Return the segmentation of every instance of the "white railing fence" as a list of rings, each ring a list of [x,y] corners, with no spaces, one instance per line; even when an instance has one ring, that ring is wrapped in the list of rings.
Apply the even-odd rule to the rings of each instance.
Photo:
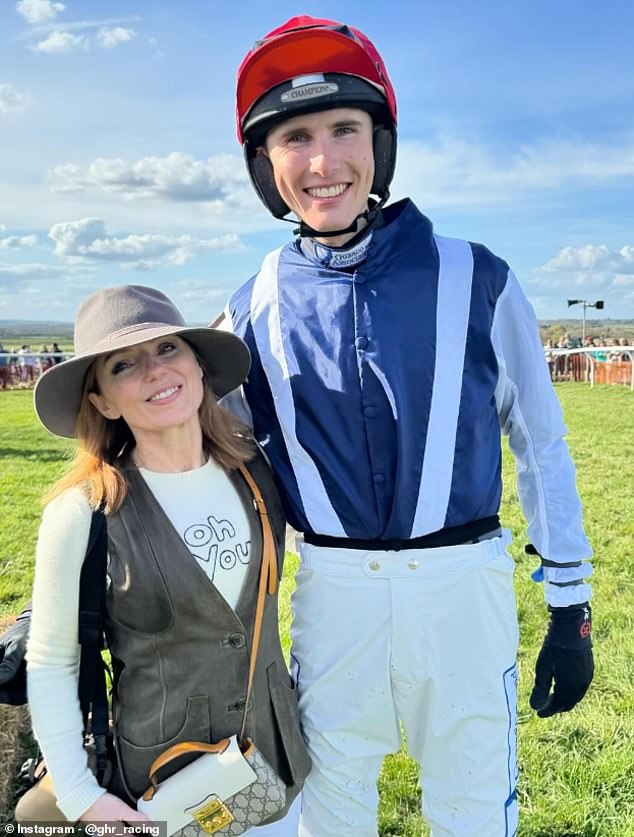
[[[588,382],[592,388],[595,383],[618,384],[628,386],[634,392],[634,346],[593,346],[588,347],[569,349],[547,347],[544,350],[553,381],[571,380]]]

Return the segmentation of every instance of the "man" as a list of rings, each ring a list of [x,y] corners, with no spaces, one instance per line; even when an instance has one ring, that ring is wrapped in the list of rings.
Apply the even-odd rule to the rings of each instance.
[[[52,346],[52,359],[54,364],[57,364],[63,361],[64,357],[62,352],[59,347],[57,342],[54,342]]]
[[[375,47],[359,30],[331,21],[300,15],[265,36],[243,60],[237,79],[238,133],[255,190],[276,218],[297,215],[299,238],[267,256],[259,272],[230,298],[223,322],[248,342],[254,361],[242,394],[257,436],[267,451],[282,491],[289,521],[299,532],[300,567],[293,602],[292,653],[303,725],[314,765],[302,795],[301,837],[376,836],[377,779],[384,755],[400,748],[402,724],[410,754],[420,762],[424,813],[435,837],[498,837],[515,834],[517,825],[515,728],[517,625],[507,533],[499,528],[501,432],[507,433],[518,464],[519,492],[551,614],[549,631],[539,658],[531,704],[543,716],[571,709],[584,695],[592,677],[588,546],[559,404],[553,392],[534,315],[508,265],[482,246],[442,237],[408,199],[385,207],[396,158],[396,99],[384,64]]]
[[[34,378],[34,374],[33,370],[34,364],[34,357],[31,351],[30,346],[25,344],[21,346],[21,347],[17,353],[18,357],[18,363],[21,382],[32,382]]]

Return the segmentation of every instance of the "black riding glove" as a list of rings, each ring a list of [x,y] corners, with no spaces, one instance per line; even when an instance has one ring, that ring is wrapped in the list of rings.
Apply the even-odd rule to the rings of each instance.
[[[593,678],[594,668],[591,635],[591,609],[588,603],[562,608],[550,608],[551,612],[549,627],[535,666],[535,682],[530,698],[530,706],[537,711],[538,716],[543,718],[571,710],[585,695]],[[554,681],[554,692],[550,691]]]
[[[27,702],[26,687],[26,663],[25,658],[30,625],[31,609],[29,605],[18,617],[15,623],[8,628],[0,638],[0,703],[15,705],[20,705]]]

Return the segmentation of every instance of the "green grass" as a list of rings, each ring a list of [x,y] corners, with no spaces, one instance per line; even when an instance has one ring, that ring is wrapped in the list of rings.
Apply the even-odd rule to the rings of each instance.
[[[0,333],[0,343],[3,343],[5,348],[18,348],[24,345],[28,345],[33,353],[38,353],[42,346],[47,346],[50,352],[52,349],[53,342],[57,342],[60,350],[69,352],[73,352],[73,343],[72,339],[59,339],[56,341],[44,335],[21,335],[8,337],[4,336]]]
[[[520,653],[519,733],[521,837],[634,837],[634,559],[631,552],[634,541],[634,394],[625,389],[565,383],[557,386],[569,429],[569,444],[577,465],[579,490],[584,503],[586,528],[595,551],[595,596],[594,625],[596,676],[591,692],[574,712],[546,720],[537,719],[528,707],[534,661],[548,620],[541,588],[529,580],[535,561],[523,553],[523,523],[517,502],[512,458],[505,451],[502,519],[516,537],[511,550],[517,562],[516,587],[522,634]],[[0,457],[2,473],[0,488],[0,608],[3,613],[16,611],[29,596],[33,554],[43,490],[62,472],[69,445],[45,433],[33,416],[30,391],[0,392]],[[380,837],[422,837],[429,834],[421,819],[416,765],[403,753],[387,759],[380,780],[381,802]],[[288,649],[289,601],[297,558],[289,554],[281,598],[281,622],[285,645]]]
[[[0,460],[2,477],[0,483],[0,614],[15,612],[24,601],[28,599],[32,576],[34,549],[42,506],[41,498],[44,491],[62,472],[64,465],[64,457],[69,448],[69,443],[51,435],[43,429],[35,417],[32,405],[32,390],[17,390],[0,391]]]

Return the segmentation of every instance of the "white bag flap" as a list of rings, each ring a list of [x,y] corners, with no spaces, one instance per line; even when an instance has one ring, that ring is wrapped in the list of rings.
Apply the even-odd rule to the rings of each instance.
[[[204,754],[160,784],[152,800],[146,801],[140,798],[137,804],[138,810],[156,822],[167,821],[167,837],[193,820],[191,810],[197,808],[209,797],[215,795],[223,801],[239,792],[255,781],[257,777],[255,772],[244,758],[239,748],[236,736],[232,736],[228,748],[221,754]]]

